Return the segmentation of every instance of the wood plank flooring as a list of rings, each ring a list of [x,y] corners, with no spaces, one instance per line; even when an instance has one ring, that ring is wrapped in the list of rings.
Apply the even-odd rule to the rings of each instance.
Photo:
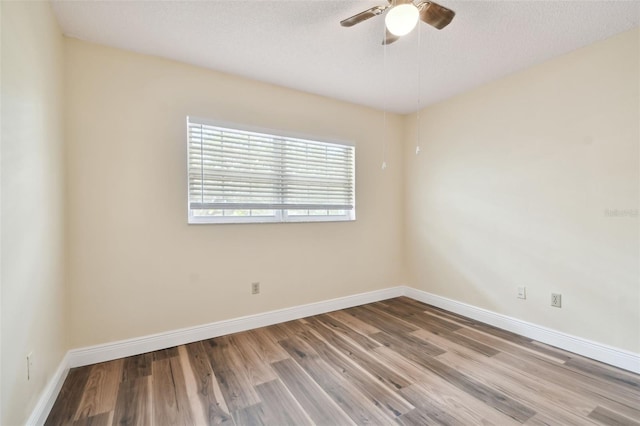
[[[402,297],[312,317],[71,370],[47,421],[46,425],[289,425],[467,425],[484,424],[507,425],[640,425],[640,376]]]

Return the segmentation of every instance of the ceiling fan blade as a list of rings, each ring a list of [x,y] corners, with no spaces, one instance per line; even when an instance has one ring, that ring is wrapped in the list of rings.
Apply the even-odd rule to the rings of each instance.
[[[350,27],[363,21],[381,14],[391,6],[377,6],[359,13],[351,17],[344,19],[339,23],[344,27]]]
[[[400,37],[393,34],[387,29],[386,28],[386,32],[385,37],[382,42],[382,45],[387,45],[399,40]]]
[[[426,1],[417,5],[419,10],[420,18],[422,21],[440,30],[447,26],[451,22],[455,15],[455,12],[445,7],[433,2]]]

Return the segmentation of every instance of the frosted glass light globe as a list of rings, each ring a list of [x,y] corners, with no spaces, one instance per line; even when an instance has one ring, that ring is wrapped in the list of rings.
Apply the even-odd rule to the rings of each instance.
[[[419,12],[415,5],[411,3],[407,3],[396,6],[389,10],[385,18],[385,23],[388,30],[395,36],[403,36],[411,32],[418,22],[419,16]]]

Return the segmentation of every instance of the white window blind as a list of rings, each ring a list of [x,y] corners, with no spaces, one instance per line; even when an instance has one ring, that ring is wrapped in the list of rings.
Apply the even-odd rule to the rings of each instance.
[[[316,141],[219,126],[188,117],[188,164],[189,206],[191,222],[277,221],[300,220],[349,220],[354,218],[355,191],[354,182],[354,146]]]

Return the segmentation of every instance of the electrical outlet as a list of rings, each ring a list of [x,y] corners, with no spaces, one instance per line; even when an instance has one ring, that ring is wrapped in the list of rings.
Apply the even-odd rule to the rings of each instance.
[[[562,302],[562,296],[561,294],[553,293],[551,295],[551,306],[554,307],[561,308]]]
[[[253,282],[251,285],[251,294],[254,295],[259,294],[260,292],[260,283],[258,282]]]
[[[526,299],[526,287],[524,286],[518,286],[517,291],[517,297],[520,299]]]
[[[27,366],[27,378],[28,382],[30,380],[33,368],[33,352],[31,352],[26,356]]]

